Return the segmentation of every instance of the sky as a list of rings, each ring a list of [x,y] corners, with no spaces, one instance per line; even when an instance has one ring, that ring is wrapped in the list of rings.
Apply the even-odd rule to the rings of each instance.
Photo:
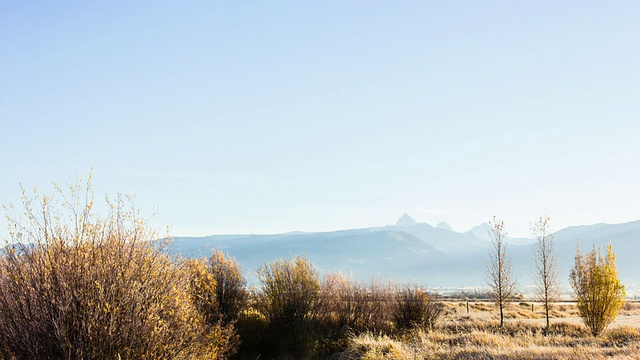
[[[113,1],[1,2],[0,14],[0,204],[18,203],[21,183],[25,188],[51,189],[51,182],[67,183],[92,172],[96,199],[121,193],[135,195],[135,205],[159,228],[170,226],[172,235],[322,231],[392,224],[404,213],[433,225],[445,220],[457,231],[465,231],[496,216],[503,219],[511,236],[529,236],[531,223],[544,214],[550,216],[553,228],[602,222],[621,223],[640,219],[640,45],[640,1],[547,1],[525,2],[493,1],[232,1]]]

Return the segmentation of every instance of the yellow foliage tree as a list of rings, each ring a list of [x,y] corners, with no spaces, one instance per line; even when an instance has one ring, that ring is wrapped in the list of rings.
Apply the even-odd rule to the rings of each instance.
[[[592,251],[584,255],[580,253],[579,246],[576,252],[575,265],[570,274],[571,285],[574,290],[578,308],[581,317],[594,336],[599,335],[608,325],[614,321],[620,308],[624,305],[625,288],[619,280],[612,245],[607,245],[607,256],[603,258],[601,251],[594,246]]]

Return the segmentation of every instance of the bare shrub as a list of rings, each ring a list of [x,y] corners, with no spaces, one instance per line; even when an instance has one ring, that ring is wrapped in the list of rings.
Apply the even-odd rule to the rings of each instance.
[[[334,292],[334,305],[333,309],[338,322],[338,326],[342,329],[347,329],[351,331],[359,332],[366,329],[366,323],[369,317],[366,302],[366,295],[367,289],[359,284],[355,283],[352,279],[348,278],[342,274],[337,274]]]
[[[393,294],[390,283],[385,283],[380,280],[373,280],[369,283],[357,282],[340,274],[335,286],[335,303],[334,310],[340,327],[356,334],[370,331],[373,332],[386,332],[388,333],[392,331],[392,310]]]
[[[382,332],[392,332],[391,310],[393,305],[393,298],[390,285],[376,280],[369,283],[356,282],[341,273],[329,273],[322,278],[320,295],[313,311],[313,317],[315,334],[314,356],[324,356],[342,351],[348,346],[349,340],[353,335],[369,331]]]
[[[314,336],[315,338],[313,352],[314,356],[319,357],[327,356],[335,353],[344,350],[348,344],[348,338],[349,330],[342,326],[338,310],[340,306],[338,299],[339,289],[345,277],[340,273],[328,273],[323,276],[320,282],[320,290],[318,298],[313,310],[313,317]]]
[[[320,289],[318,272],[309,260],[304,257],[298,257],[289,261],[281,260],[263,265],[258,271],[258,277],[260,281],[260,288],[257,297],[257,308],[267,320],[266,346],[268,350],[280,356],[307,356],[313,345],[312,312],[318,300]]]
[[[179,359],[224,357],[229,349],[229,335],[223,328],[208,326],[190,300],[189,277],[184,268],[163,253],[163,245],[155,246],[153,240],[159,238],[123,197],[108,203],[110,211],[103,219],[94,214],[89,181],[84,189],[79,182],[65,191],[56,187],[55,197],[41,197],[36,193],[30,198],[23,189],[24,212],[21,217],[8,213],[11,237],[0,258],[0,338],[6,358],[23,359],[106,359],[129,358]]]
[[[367,306],[364,313],[368,315],[365,328],[370,331],[377,333],[391,333],[393,329],[392,315],[393,311],[393,284],[388,281],[386,282],[379,279],[374,279],[367,285],[366,299],[365,303]]]
[[[405,287],[400,289],[396,292],[392,316],[397,329],[402,330],[406,330],[417,327],[431,329],[439,317],[442,311],[442,307],[438,303],[434,301],[433,296],[417,288],[409,287]]]

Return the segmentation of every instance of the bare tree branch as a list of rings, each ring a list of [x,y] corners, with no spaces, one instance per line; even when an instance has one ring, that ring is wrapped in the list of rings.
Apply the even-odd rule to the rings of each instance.
[[[491,226],[490,234],[492,241],[491,240],[490,256],[486,271],[487,281],[495,298],[495,302],[499,306],[500,312],[500,326],[504,327],[504,308],[506,301],[514,297],[517,291],[517,286],[513,274],[510,256],[508,254],[505,240],[507,235],[505,231],[504,221],[498,220],[494,217]]]

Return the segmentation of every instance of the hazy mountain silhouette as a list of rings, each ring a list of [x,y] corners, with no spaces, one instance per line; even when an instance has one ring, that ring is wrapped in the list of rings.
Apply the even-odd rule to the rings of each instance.
[[[435,227],[451,231],[453,231],[453,230],[449,224],[447,222],[443,221],[442,221]]]
[[[397,220],[396,225],[396,226],[403,227],[408,226],[412,226],[418,223],[410,216],[406,213],[405,213]]]
[[[219,249],[238,260],[243,267],[250,282],[256,281],[255,271],[263,264],[277,259],[288,259],[297,255],[305,255],[322,271],[340,271],[363,280],[378,277],[386,278],[428,286],[439,287],[486,286],[485,271],[490,245],[489,224],[483,223],[466,232],[455,232],[444,222],[435,227],[425,223],[419,223],[404,213],[395,225],[342,231],[310,233],[297,232],[269,235],[218,235],[203,237],[175,237],[171,251],[186,257],[210,256],[212,249]],[[627,285],[629,294],[636,294],[640,277],[640,267],[636,263],[640,255],[640,221],[621,224],[601,224],[571,227],[554,233],[559,264],[559,278],[567,289],[569,272],[573,264],[577,238],[583,252],[590,251],[593,243],[602,248],[611,243],[618,258],[618,266],[621,279]],[[533,239],[521,238],[507,238],[515,273],[521,288],[526,291],[532,283],[533,259]]]

